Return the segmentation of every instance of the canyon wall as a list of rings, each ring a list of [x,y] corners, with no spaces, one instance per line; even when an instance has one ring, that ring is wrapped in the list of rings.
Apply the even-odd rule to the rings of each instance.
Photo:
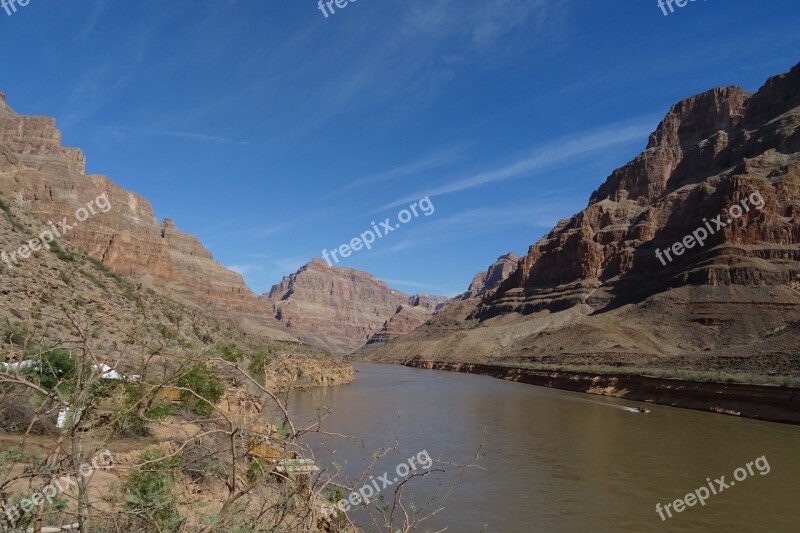
[[[184,303],[205,309],[219,317],[233,321],[247,332],[280,340],[294,341],[298,340],[272,317],[268,307],[247,287],[239,274],[229,271],[219,264],[196,238],[180,231],[169,220],[159,223],[149,202],[140,195],[119,187],[106,176],[86,173],[84,155],[79,149],[64,147],[54,119],[48,117],[19,115],[10,108],[3,94],[0,98],[0,192],[40,220],[44,225],[49,221],[74,220],[75,211],[104,193],[112,206],[107,213],[99,213],[76,225],[64,237],[116,272],[139,280],[151,287],[164,291]]]
[[[330,350],[335,353],[351,353],[366,344],[372,336],[383,329],[390,318],[400,314],[395,322],[405,324],[396,328],[396,333],[410,331],[408,323],[404,318],[409,314],[405,309],[410,309],[411,316],[415,317],[413,323],[418,325],[446,302],[446,298],[419,294],[411,296],[390,288],[371,274],[357,270],[332,266],[321,260],[315,258],[295,273],[285,277],[262,298],[271,305],[275,317],[303,342]]]
[[[530,248],[517,267],[495,290],[480,293],[487,276],[479,274],[460,306],[450,305],[412,333],[378,348],[370,355],[380,360],[402,360],[415,355],[427,360],[472,361],[502,360],[537,364],[628,365],[713,372],[723,371],[800,375],[800,355],[796,349],[800,335],[800,65],[769,80],[752,95],[738,87],[717,88],[685,99],[672,106],[639,156],[610,175],[592,195],[587,208],[565,220]],[[683,240],[699,228],[708,228],[719,214],[730,225],[710,233],[702,244]],[[662,261],[656,253],[685,242],[684,250]],[[731,219],[730,213],[748,201],[739,218]]]

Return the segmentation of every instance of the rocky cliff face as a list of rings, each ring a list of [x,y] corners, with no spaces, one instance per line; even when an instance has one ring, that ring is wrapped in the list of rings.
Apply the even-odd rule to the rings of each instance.
[[[368,273],[352,269],[334,267],[318,259],[314,259],[295,273],[285,277],[263,297],[272,307],[275,317],[287,326],[289,330],[304,342],[327,349],[335,353],[351,353],[365,344],[373,335],[384,327],[385,322],[402,308],[414,309],[414,315],[429,316],[446,298],[423,295],[408,296],[398,291],[390,289],[386,284]]]
[[[410,333],[423,324],[431,315],[430,309],[405,305],[401,305],[391,317],[385,321],[382,327],[370,337],[365,346],[370,349],[403,335]]]
[[[385,321],[382,327],[368,339],[363,349],[368,350],[385,343],[393,339],[412,332],[424,323],[434,314],[445,308],[452,301],[446,297],[416,294],[408,298],[408,305],[401,305],[389,319]]]
[[[415,308],[421,308],[431,312],[435,312],[440,310],[445,307],[450,300],[451,299],[443,296],[434,296],[418,293],[408,298],[408,306]]]
[[[630,163],[614,172],[592,196],[588,208],[562,223],[543,239],[532,246],[517,270],[478,311],[480,318],[513,311],[526,314],[545,309],[556,310],[579,304],[592,295],[591,307],[599,309],[641,299],[672,286],[686,284],[766,284],[791,285],[798,277],[800,214],[800,110],[800,66],[789,73],[772,79],[754,96],[737,87],[717,89],[686,99],[673,106],[651,137],[645,151]],[[666,266],[656,257],[655,250],[668,248],[720,214],[727,221],[729,209],[758,192],[767,202],[763,210],[751,208],[726,228],[710,236],[703,247],[684,255]]]
[[[516,269],[520,256],[510,251],[509,253],[499,257],[487,270],[479,273],[475,276],[467,291],[457,297],[461,299],[466,299],[479,297],[496,288],[512,274]]]
[[[561,223],[531,247],[514,272],[494,292],[488,291],[480,301],[449,307],[420,329],[376,352],[378,357],[420,357],[485,360],[492,358],[551,363],[600,364],[641,364],[673,368],[800,372],[796,327],[800,320],[800,65],[786,74],[771,78],[755,95],[736,87],[715,89],[676,103],[653,133],[643,153],[615,172],[593,193],[587,208]],[[712,228],[702,246],[690,240],[670,261],[657,259],[656,250],[670,249],[700,228]],[[716,216],[731,222],[717,230]],[[471,290],[485,283],[486,276],[479,275]],[[732,221],[730,214],[741,211],[741,216]],[[735,208],[747,200],[749,209]]]
[[[111,208],[76,225],[65,237],[117,272],[138,279],[155,288],[170,290],[171,295],[185,303],[204,308],[220,317],[232,320],[251,333],[284,340],[297,340],[270,316],[268,307],[248,289],[239,275],[229,271],[214,261],[210,253],[193,237],[177,230],[171,220],[159,224],[148,201],[141,196],[116,185],[106,176],[85,173],[85,157],[79,149],[62,147],[61,136],[53,118],[24,116],[15,113],[1,97],[0,102],[0,192],[45,223],[49,221],[74,220],[76,210],[103,194],[107,195]]]

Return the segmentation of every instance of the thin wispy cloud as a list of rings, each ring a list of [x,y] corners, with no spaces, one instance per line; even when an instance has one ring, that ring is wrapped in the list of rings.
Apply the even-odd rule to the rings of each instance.
[[[396,253],[407,249],[411,247],[412,243],[408,240],[404,240],[406,241],[401,241],[401,242],[390,247],[389,250],[390,253]]]
[[[400,198],[376,210],[381,211],[399,206],[424,196],[436,197],[465,191],[498,183],[531,176],[565,162],[570,162],[577,158],[587,156],[612,147],[640,140],[644,143],[648,134],[652,132],[658,120],[655,115],[649,115],[630,122],[616,124],[591,132],[583,132],[550,142],[537,148],[526,158],[499,168],[483,172]]]
[[[58,114],[59,123],[62,130],[70,129],[103,109],[117,99],[132,84],[138,80],[140,68],[145,65],[152,49],[152,42],[156,39],[160,28],[159,24],[152,24],[148,28],[133,35],[112,58],[97,62],[91,67],[80,70],[76,78],[71,82],[68,96],[64,104],[62,113]],[[105,10],[101,6],[90,15],[89,30],[103,15]]]
[[[227,239],[231,238],[251,240],[278,235],[286,233],[295,223],[291,221],[287,222],[279,223],[264,226],[260,225],[249,225],[238,222],[232,230],[215,233],[210,232],[208,236],[218,239],[223,238]]]
[[[185,132],[164,130],[157,130],[134,128],[119,126],[109,126],[110,129],[124,132],[155,136],[165,136],[190,140],[228,144],[235,144],[247,146],[251,146],[252,142],[232,139],[216,136],[189,132]]]
[[[584,200],[548,199],[544,201],[536,197],[525,204],[489,206],[467,210],[432,223],[430,227],[422,228],[427,233],[441,234],[462,229],[472,231],[483,228],[493,228],[511,225],[523,225],[531,227],[553,227],[560,219],[570,217],[575,211],[583,206],[577,204]]]
[[[386,248],[384,252],[391,254],[401,252],[422,245],[440,245],[444,242],[462,240],[486,233],[492,233],[503,227],[518,227],[531,228],[531,243],[540,236],[534,233],[535,229],[546,230],[552,228],[560,220],[571,216],[583,207],[574,197],[561,197],[557,194],[544,194],[523,204],[489,206],[466,210],[449,216],[430,221],[423,226],[416,227],[412,235]]]
[[[549,36],[559,36],[565,24],[566,0],[486,0],[465,8],[463,0],[428,0],[423,2],[385,3],[383,21],[377,28],[381,36],[378,41],[371,40],[371,33],[358,25],[357,19],[340,19],[343,33],[336,40],[339,45],[320,55],[327,62],[341,65],[326,82],[331,89],[324,92],[324,100],[309,100],[306,104],[315,106],[314,111],[281,129],[281,138],[299,138],[323,126],[333,119],[355,109],[374,109],[380,105],[383,126],[391,128],[407,119],[407,113],[401,110],[426,106],[453,85],[462,71],[471,66],[477,68],[516,56],[523,50]],[[319,28],[331,28],[320,17]],[[389,113],[388,101],[396,111]]]
[[[90,69],[82,73],[74,83],[65,104],[64,111],[58,117],[61,129],[66,130],[71,128],[100,110],[136,80],[136,72],[144,60],[146,46],[148,44],[144,43],[133,58],[123,66],[116,64],[106,64]]]
[[[432,153],[426,155],[417,160],[396,166],[386,171],[370,175],[357,179],[345,186],[339,189],[335,194],[340,194],[350,190],[366,186],[390,181],[409,176],[412,176],[430,170],[447,166],[452,164],[458,161],[460,157],[472,143],[459,143],[461,144],[452,145]]]
[[[254,253],[252,254],[246,254],[245,257],[260,259],[258,263],[262,271],[268,274],[277,276],[279,278],[296,272],[302,266],[309,262],[310,258],[306,256],[298,256],[278,257],[268,254]]]
[[[259,265],[227,265],[226,268],[243,276],[250,273],[257,272],[264,269]]]
[[[80,33],[80,38],[84,39],[92,33],[100,21],[109,10],[111,6],[111,2],[97,1],[90,6],[89,16],[86,19],[86,21]]]

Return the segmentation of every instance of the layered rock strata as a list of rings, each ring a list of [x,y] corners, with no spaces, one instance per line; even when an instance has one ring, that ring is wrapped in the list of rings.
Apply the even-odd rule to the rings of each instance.
[[[416,355],[428,360],[475,361],[497,360],[552,364],[632,366],[705,372],[736,371],[765,374],[800,374],[800,207],[800,65],[789,72],[772,78],[753,94],[736,87],[718,88],[675,103],[650,137],[645,150],[631,162],[613,172],[591,196],[588,208],[563,221],[531,247],[514,272],[493,291],[448,307],[412,333],[375,350],[374,358],[397,361]],[[702,243],[685,240],[701,227],[709,233]],[[672,250],[671,261],[658,259],[657,251]],[[719,215],[726,225],[718,229],[714,221]],[[730,216],[748,201],[737,219]],[[477,278],[473,289],[485,282]]]
[[[166,290],[185,303],[204,308],[218,316],[235,322],[248,332],[283,340],[297,340],[272,318],[268,308],[245,284],[241,276],[222,267],[195,238],[176,229],[171,221],[158,222],[150,203],[140,195],[119,187],[106,176],[86,173],[84,156],[80,149],[62,147],[61,134],[52,118],[39,116],[22,116],[13,111],[2,96],[0,100],[0,192],[37,217],[45,224],[49,221],[74,220],[76,210],[105,193],[112,208],[75,225],[64,237],[80,247],[118,273],[138,279],[155,288]]]
[[[408,306],[415,308],[417,307],[425,309],[432,312],[438,311],[444,308],[450,300],[450,298],[442,296],[434,296],[418,293],[409,297],[408,302]]]
[[[755,95],[736,87],[715,89],[676,103],[652,135],[644,152],[622,168],[615,171],[591,197],[588,208],[563,222],[530,249],[517,270],[475,314],[484,318],[513,311],[527,314],[542,310],[560,310],[587,301],[594,310],[617,306],[684,284],[727,285],[790,285],[798,280],[800,253],[800,122],[800,66],[789,73],[769,80]],[[704,244],[668,262],[659,260],[655,251],[669,248],[721,214],[728,221],[732,207],[759,195],[766,201],[762,210],[753,206],[727,227],[708,236]]]
[[[370,337],[365,346],[371,348],[385,343],[395,338],[412,332],[424,323],[430,318],[431,314],[430,310],[423,307],[416,307],[405,305],[401,305],[391,317],[385,321],[382,327]]]
[[[271,305],[275,317],[303,342],[329,350],[335,353],[351,353],[366,344],[374,334],[384,328],[388,320],[399,313],[397,333],[411,331],[410,324],[420,325],[425,320],[417,317],[427,317],[446,302],[447,298],[417,294],[410,297],[399,291],[391,289],[384,282],[365,272],[332,266],[321,260],[314,259],[293,274],[285,277],[262,297]]]

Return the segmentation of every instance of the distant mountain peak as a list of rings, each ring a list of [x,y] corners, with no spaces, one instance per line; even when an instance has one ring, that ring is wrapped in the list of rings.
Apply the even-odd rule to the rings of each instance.
[[[274,316],[288,327],[290,331],[306,343],[324,348],[336,353],[351,353],[365,344],[391,317],[405,308],[413,308],[417,314],[429,316],[449,300],[445,297],[418,294],[410,296],[391,288],[372,274],[359,270],[334,266],[315,257],[292,274],[286,276],[267,293],[261,297],[271,304]]]

